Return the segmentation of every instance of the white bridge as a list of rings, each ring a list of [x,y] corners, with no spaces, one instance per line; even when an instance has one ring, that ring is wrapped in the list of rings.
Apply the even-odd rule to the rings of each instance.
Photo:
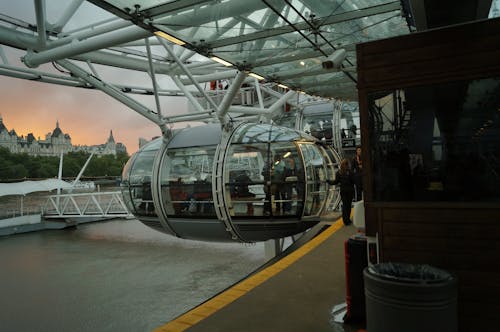
[[[90,218],[123,218],[134,217],[128,211],[124,202],[120,191],[115,191],[111,192],[74,193],[54,195],[49,196],[47,201],[43,209],[42,214],[43,218]]]

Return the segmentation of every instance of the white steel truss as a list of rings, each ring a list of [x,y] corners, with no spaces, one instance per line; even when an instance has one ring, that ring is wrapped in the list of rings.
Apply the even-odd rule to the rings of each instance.
[[[57,18],[48,10],[49,1],[54,7],[55,0],[34,0],[33,8],[34,20],[30,22],[0,13],[0,57],[4,63],[0,65],[0,75],[82,88],[99,89],[160,126],[164,134],[169,135],[165,123],[184,121],[221,121],[223,126],[229,121],[253,118],[268,121],[280,112],[285,102],[292,103],[293,93],[276,93],[274,87],[281,83],[293,90],[305,91],[319,96],[340,97],[353,100],[357,99],[354,45],[360,38],[349,37],[349,33],[363,35],[374,25],[386,35],[404,33],[400,30],[394,30],[394,25],[405,21],[402,17],[393,25],[386,23],[402,13],[400,1],[361,1],[359,5],[333,0],[326,2],[309,0],[285,1],[266,0],[261,1],[230,0],[219,2],[198,0],[160,1],[143,1],[129,8],[119,7],[128,1],[75,0],[65,3],[57,2],[57,6],[64,7]],[[109,69],[128,70],[149,75],[149,82],[109,81],[104,73]],[[162,103],[162,97],[187,97],[197,112],[176,115]],[[92,5],[95,10],[105,10],[108,17],[69,28],[70,23],[76,20],[81,9]],[[254,105],[238,105],[233,102],[243,84],[246,90],[250,84],[254,85],[256,96]],[[324,68],[320,63],[331,53],[340,47],[347,53],[346,59],[333,68]],[[3,47],[22,50],[22,63],[10,63]],[[225,89],[217,89],[217,101],[205,84],[223,80],[227,85]],[[129,95],[151,96],[156,106],[154,110]],[[49,62],[65,69],[58,72],[46,70]],[[212,60],[212,56],[229,61],[227,67]],[[255,75],[266,80],[259,83],[246,75]],[[154,35],[168,36],[173,42]],[[332,38],[337,35],[340,43],[336,43]]]
[[[53,195],[49,196],[42,212],[43,217],[48,218],[74,218],[93,217],[104,218],[133,217],[128,211],[124,202],[120,191],[114,191],[112,192],[73,193],[67,194]]]

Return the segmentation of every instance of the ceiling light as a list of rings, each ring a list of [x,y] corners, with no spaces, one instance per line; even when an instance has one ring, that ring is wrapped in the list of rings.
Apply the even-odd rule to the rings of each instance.
[[[214,56],[212,56],[211,59],[225,66],[229,66],[227,67],[233,66],[233,64],[218,57]]]
[[[305,66],[305,62],[304,61],[300,61],[300,65]]]
[[[155,34],[156,35],[165,39],[173,43],[181,46],[186,44],[187,43],[183,41],[166,33],[162,31],[156,31]]]
[[[266,79],[264,77],[259,75],[252,72],[251,71],[248,75],[258,79],[258,80],[262,80]]]
[[[289,89],[288,86],[282,84],[278,84],[278,87],[280,87],[284,89]]]

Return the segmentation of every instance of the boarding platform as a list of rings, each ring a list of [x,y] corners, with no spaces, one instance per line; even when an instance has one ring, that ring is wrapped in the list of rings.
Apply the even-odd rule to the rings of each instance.
[[[357,232],[354,226],[343,226],[341,219],[333,219],[322,222],[323,231],[296,250],[238,283],[197,307],[166,324],[157,328],[155,332],[180,331],[200,332],[231,331],[316,331],[335,331],[356,332],[363,329],[362,325],[333,323],[332,308],[346,301],[344,241]]]

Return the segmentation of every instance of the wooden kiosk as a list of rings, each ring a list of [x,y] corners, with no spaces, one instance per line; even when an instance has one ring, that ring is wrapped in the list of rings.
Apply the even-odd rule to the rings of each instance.
[[[357,45],[358,79],[364,170],[366,232],[368,236],[377,237],[380,262],[401,262],[432,265],[449,271],[457,275],[459,282],[458,306],[460,331],[500,331],[500,29],[500,19],[496,18]]]

